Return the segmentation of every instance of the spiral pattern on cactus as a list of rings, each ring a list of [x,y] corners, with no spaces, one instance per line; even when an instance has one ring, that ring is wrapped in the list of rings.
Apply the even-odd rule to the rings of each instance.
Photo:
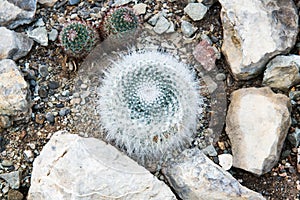
[[[96,32],[89,26],[88,25],[78,21],[73,21],[72,23],[66,24],[62,30],[60,35],[60,39],[61,45],[66,53],[73,57],[82,57],[88,54],[94,47],[97,41],[98,37]]]
[[[198,84],[192,71],[189,70],[187,65],[177,61],[173,56],[155,51],[145,51],[143,52],[134,52],[130,54],[121,56],[120,60],[114,63],[112,67],[107,71],[99,90],[100,97],[98,103],[101,122],[106,131],[106,137],[108,141],[113,141],[118,147],[142,161],[145,159],[153,159],[159,157],[169,150],[180,149],[186,144],[190,142],[196,130],[197,121],[202,112],[199,105],[203,103],[203,99],[200,95]]]

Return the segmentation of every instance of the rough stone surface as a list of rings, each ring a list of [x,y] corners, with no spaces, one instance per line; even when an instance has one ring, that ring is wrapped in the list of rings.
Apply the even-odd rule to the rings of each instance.
[[[298,16],[296,8],[292,0],[279,1],[275,0],[255,0],[251,1],[247,0],[222,0],[218,1],[222,4],[221,19],[223,24],[224,40],[222,50],[229,64],[234,77],[239,80],[246,80],[254,77],[261,73],[269,59],[279,54],[286,53],[292,48],[295,43],[298,31]]]
[[[136,14],[139,15],[147,13],[146,12],[147,4],[141,3],[134,5],[133,8]]]
[[[188,149],[184,151],[173,161],[167,163],[167,166],[162,169],[163,174],[165,175],[168,181],[173,188],[181,199],[194,200],[218,200],[225,199],[236,200],[253,199],[257,200],[264,199],[261,195],[246,188],[239,184],[239,182],[235,179],[227,172],[217,165],[203,154],[197,147],[193,149]]]
[[[28,99],[29,97],[29,93],[28,86],[18,68],[13,60],[5,59],[0,61],[0,117],[0,121],[4,121],[1,118],[5,118],[9,117],[13,121],[27,121],[30,117],[31,107]],[[6,127],[1,127],[4,128]]]
[[[216,59],[220,58],[220,53],[216,48],[212,46],[210,41],[206,39],[204,39],[196,46],[193,52],[193,54],[196,60],[202,65],[205,70],[210,71],[215,68],[215,63]]]
[[[13,0],[1,0],[0,3],[0,26],[5,26],[9,28],[9,29],[13,29],[18,26],[20,25],[27,24],[31,22],[35,14],[37,1],[35,0],[23,0],[19,1]]]
[[[177,199],[168,187],[145,169],[110,145],[103,142],[97,139],[91,138],[82,138],[77,135],[60,132],[56,132],[42,150],[40,156],[36,158],[33,164],[33,169],[31,181],[31,186],[29,190],[28,200],[32,200],[41,199],[45,200],[62,199],[80,199],[84,200],[101,199],[155,199],[159,200],[164,199]]]
[[[12,189],[19,189],[20,185],[20,175],[19,171],[12,171],[14,172],[0,174],[0,178],[5,180],[9,185]]]
[[[39,3],[43,5],[45,5],[51,7],[59,0],[38,0],[38,4]]]
[[[0,27],[0,59],[7,59],[5,58],[16,60],[26,55],[31,50],[33,43],[33,41],[26,36],[27,35],[21,33],[17,33],[8,29],[4,27]]]
[[[292,86],[300,82],[300,76],[299,72],[300,66],[300,56],[296,55],[291,55],[289,56],[278,56],[271,60],[267,65],[266,69],[264,73],[263,84],[270,87],[282,90],[287,90]]]
[[[273,93],[269,87],[265,87],[263,88],[252,88],[240,89],[232,93],[231,100],[226,120],[226,131],[232,144],[233,166],[253,173],[259,175],[269,172],[278,161],[282,147],[291,123],[289,98],[285,95]]]
[[[197,21],[203,19],[203,18],[206,13],[208,9],[208,8],[201,3],[190,3],[184,8],[184,12],[194,21]]]

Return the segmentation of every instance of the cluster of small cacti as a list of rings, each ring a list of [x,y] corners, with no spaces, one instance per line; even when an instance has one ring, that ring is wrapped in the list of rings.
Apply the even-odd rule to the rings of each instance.
[[[77,21],[73,21],[65,25],[60,34],[60,39],[61,45],[66,53],[70,56],[73,57],[82,57],[86,55],[95,47],[98,37],[98,35],[96,31],[90,26],[82,22]]]
[[[134,33],[138,27],[139,23],[139,19],[135,13],[134,14],[133,10],[127,7],[121,7],[113,9],[112,10],[108,12],[104,18],[101,28],[104,36],[112,35],[121,36],[126,33]]]
[[[146,51],[144,52],[136,52],[126,55],[121,55],[120,60],[115,62],[106,73],[98,92],[100,96],[98,103],[99,107],[98,109],[100,116],[102,125],[106,131],[106,139],[115,143],[118,147],[137,159],[142,165],[145,160],[154,159],[160,159],[163,154],[171,150],[179,150],[191,141],[192,137],[196,130],[197,121],[202,112],[200,105],[203,104],[203,99],[200,95],[198,85],[194,75],[185,64],[178,61],[170,55],[154,51]]]
[[[60,39],[61,45],[67,54],[72,57],[79,58],[86,56],[94,47],[99,37],[97,31],[92,27],[84,23],[78,21],[74,21],[65,25],[60,34]],[[132,35],[137,29],[139,25],[139,19],[137,15],[133,11],[133,10],[127,7],[117,7],[119,8],[114,8],[107,12],[105,16],[99,29],[103,40],[110,36],[117,36],[117,38],[122,38],[131,37]]]

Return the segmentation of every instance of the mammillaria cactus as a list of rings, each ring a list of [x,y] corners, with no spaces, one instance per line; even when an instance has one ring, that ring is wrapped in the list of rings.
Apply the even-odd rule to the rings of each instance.
[[[101,28],[103,33],[103,36],[106,37],[110,35],[121,37],[125,34],[129,36],[131,33],[135,32],[139,25],[139,19],[137,15],[133,12],[133,10],[127,7],[118,7],[108,12],[104,18]],[[130,33],[130,34],[126,34],[126,33]]]
[[[155,51],[138,51],[130,54],[121,56],[120,60],[115,62],[112,67],[108,69],[98,92],[100,96],[98,103],[100,116],[102,125],[106,131],[106,139],[113,142],[120,148],[138,160],[142,165],[146,159],[160,159],[161,155],[171,150],[180,150],[184,145],[189,144],[196,129],[197,122],[202,113],[200,106],[203,102],[203,98],[200,94],[198,83],[192,71],[190,71],[186,65],[176,60],[173,56]]]
[[[82,22],[77,21],[73,21],[73,22],[66,24],[63,28],[60,34],[60,39],[61,45],[66,53],[70,56],[79,58],[87,55],[94,48],[98,38],[98,36],[96,32],[93,28],[86,24]]]

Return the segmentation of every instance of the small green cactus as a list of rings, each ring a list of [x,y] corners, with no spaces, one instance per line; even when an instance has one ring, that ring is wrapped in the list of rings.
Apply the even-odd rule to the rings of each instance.
[[[61,45],[66,53],[70,56],[73,57],[78,58],[86,56],[95,46],[98,39],[98,36],[96,32],[93,28],[86,24],[82,22],[77,21],[73,21],[65,25],[62,30],[60,34],[60,39]]]
[[[200,105],[204,105],[203,98],[200,94],[198,83],[192,71],[190,71],[186,65],[176,60],[173,56],[155,51],[146,51],[144,52],[134,52],[128,55],[122,56],[120,60],[115,62],[107,72],[98,91],[100,96],[98,103],[99,107],[98,109],[100,116],[102,125],[107,132],[106,139],[114,143],[123,150],[142,164],[147,160],[159,160],[163,154],[171,150],[180,150],[185,145],[191,142],[193,136],[196,131],[197,123],[203,112]]]
[[[101,27],[103,35],[106,37],[110,35],[122,36],[127,33],[134,33],[137,29],[139,25],[139,19],[137,15],[135,14],[133,10],[127,7],[120,7],[113,9],[107,13],[104,19]]]

